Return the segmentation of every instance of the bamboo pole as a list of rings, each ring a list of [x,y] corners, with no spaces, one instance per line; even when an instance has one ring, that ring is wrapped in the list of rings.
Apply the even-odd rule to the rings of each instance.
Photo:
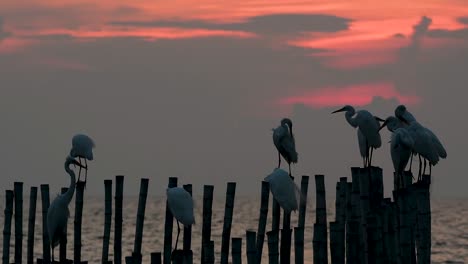
[[[29,264],[33,264],[34,262],[34,233],[35,227],[36,211],[37,191],[37,187],[31,187],[30,190],[29,216],[28,223],[28,229],[27,250],[27,263]]]
[[[221,264],[227,264],[229,256],[229,246],[231,233],[231,229],[233,216],[234,203],[235,199],[236,183],[234,182],[228,182],[227,184],[226,197],[224,217],[223,231],[222,234],[221,257]]]
[[[418,190],[416,195],[417,203],[418,223],[419,235],[420,233],[418,244],[418,264],[423,263],[431,263],[431,216],[430,193],[430,175],[423,175],[423,181],[418,184]]]
[[[208,255],[205,259],[205,248],[209,248],[211,246],[209,245],[211,238],[211,232],[212,212],[212,208],[213,196],[214,186],[210,185],[204,185],[203,204],[203,212],[202,235],[202,253],[201,251],[202,260],[207,259],[209,262],[210,260]]]
[[[399,226],[399,212],[398,208],[397,203],[396,191],[393,192],[394,198],[394,202],[392,202],[391,207],[391,217],[390,215],[391,222],[391,226],[393,235],[392,240],[390,243],[393,243],[394,253],[396,258],[391,261],[395,264],[403,264],[401,261],[401,253],[399,245],[400,245]]]
[[[261,200],[260,213],[258,227],[256,247],[257,249],[257,263],[260,264],[262,259],[263,246],[265,238],[266,226],[267,218],[268,214],[269,198],[269,183],[265,181],[262,181],[261,188]]]
[[[351,231],[350,225],[352,214],[352,182],[348,182],[347,184],[346,191],[346,222],[345,226],[346,230],[346,236],[345,234],[346,239],[345,243],[346,243],[345,247],[346,253],[346,258],[348,263],[352,263],[350,262],[351,254],[351,242],[355,242],[351,240],[350,241]]]
[[[339,263],[340,256],[339,255],[339,230],[338,232],[339,227],[339,223],[337,222],[331,222],[329,223],[330,233],[330,247],[331,259],[331,263],[336,264],[334,263]]]
[[[232,264],[241,264],[242,262],[242,238],[234,237],[232,239]]]
[[[399,243],[400,259],[400,263],[411,263],[411,233],[409,220],[408,218],[409,208],[407,200],[409,195],[407,188],[398,190],[395,196],[397,197],[396,201],[397,203],[399,223]]]
[[[356,251],[354,255],[356,258],[354,263],[364,263],[365,251],[359,249],[364,249],[364,238],[362,234],[361,214],[360,187],[360,174],[361,168],[357,167],[351,167],[352,179],[352,192],[351,196],[352,204],[352,214],[351,219],[352,223],[350,228],[356,231],[357,237],[352,241],[350,245],[352,249]]]
[[[112,180],[104,180],[105,194],[105,220],[104,227],[103,242],[102,259],[102,263],[104,264],[108,263],[109,245],[111,228],[112,216]]]
[[[295,258],[295,263],[298,264],[303,264],[304,262],[304,228],[302,227],[294,227],[294,238]]]
[[[369,202],[370,210],[373,211],[380,207],[382,203],[383,199],[383,172],[381,168],[377,167],[371,167],[370,170],[369,186],[369,190],[371,190],[369,193]],[[364,170],[363,173],[364,175]]]
[[[280,263],[284,264],[288,264],[290,263],[291,247],[291,242],[292,230],[290,226],[291,218],[291,212],[289,212],[283,211],[283,226],[281,231],[280,252]],[[292,180],[294,180],[294,176],[290,176]]]
[[[362,229],[361,227],[362,247],[362,251],[364,252],[363,261],[364,264],[367,264],[369,259],[368,255],[367,234],[367,215],[370,211],[369,193],[370,185],[370,180],[371,168],[361,168],[359,171],[359,185],[360,197],[361,219],[361,223]]]
[[[314,259],[315,264],[328,264],[328,255],[327,248],[328,244],[327,233],[327,227],[326,204],[326,197],[324,179],[324,175],[315,175],[316,189],[316,222],[314,225],[313,243]]]
[[[23,214],[23,182],[14,182],[14,205],[15,233],[15,254],[14,258],[16,263],[22,263],[22,246],[23,228],[22,224]]]
[[[114,228],[114,264],[122,264],[122,234],[123,212],[123,194],[124,180],[124,176],[119,175],[115,177],[116,184],[115,187],[115,205]]]
[[[255,264],[257,261],[256,242],[256,232],[254,231],[247,230],[246,233],[246,245],[247,259],[247,263],[250,264]]]
[[[273,196],[272,197],[272,231],[276,230],[280,230],[280,214],[281,208],[279,204]]]
[[[149,263],[154,264],[161,264],[161,252],[154,252],[150,254],[151,260],[150,260],[151,262]]]
[[[3,250],[2,263],[5,264],[9,264],[10,250],[11,227],[11,225],[13,212],[14,200],[14,192],[11,190],[6,190],[5,193],[5,202],[4,219],[3,240]]]
[[[203,245],[204,251],[203,249],[204,255],[202,261],[202,263],[207,264],[214,264],[215,260],[214,255],[214,241],[210,240]]]
[[[278,248],[279,233],[278,230],[274,230],[266,233],[268,241],[269,260],[269,264],[278,264],[279,253]]]
[[[143,231],[145,215],[146,201],[147,200],[148,188],[149,179],[142,177],[140,185],[139,200],[138,204],[136,224],[135,235],[134,249],[132,255],[133,263],[140,264],[142,260],[141,249],[142,245]]]
[[[172,242],[173,220],[173,216],[169,208],[167,201],[166,202],[165,222],[164,241],[163,262],[165,264],[170,264],[171,260],[172,248]],[[169,177],[168,188],[172,188],[177,186],[177,178],[175,177]]]
[[[193,253],[191,251],[191,240],[192,226],[190,225],[186,226],[184,226],[183,245],[183,249],[185,253],[185,254],[192,255],[193,257]],[[192,185],[190,184],[185,184],[187,185],[183,185],[183,187],[191,196],[192,194]]]
[[[305,219],[307,204],[308,187],[309,181],[309,176],[304,175],[301,179],[301,198],[299,204],[298,227],[294,229],[295,248],[295,263],[304,263],[304,239]]]
[[[370,213],[367,217],[366,222],[368,226],[367,238],[368,242],[368,262],[371,263],[379,264],[384,263],[383,258],[382,237],[380,236],[380,232],[377,231],[378,227],[377,219],[376,215]]]
[[[63,236],[60,238],[59,253],[59,259],[61,263],[66,263],[67,261],[67,245],[68,239],[67,241],[67,236]],[[61,192],[61,194],[63,194],[67,192],[68,188],[66,187],[62,187]],[[67,234],[67,227],[65,227],[65,234]]]
[[[41,184],[40,187],[41,191],[42,213],[42,221],[43,253],[43,257],[42,261],[45,263],[50,263],[51,259],[50,252],[50,243],[47,230],[48,230],[47,225],[47,214],[50,203],[49,192],[49,185],[47,184]]]
[[[337,222],[336,233],[337,238],[336,249],[336,262],[332,262],[334,263],[345,264],[345,236],[346,214],[346,204],[347,182],[347,178],[342,176],[337,184],[337,198],[338,202],[337,204],[335,220]]]
[[[81,246],[82,248],[81,240],[82,218],[83,203],[85,183],[83,182],[77,182],[76,187],[75,204],[75,208],[74,231],[74,263],[81,263]]]

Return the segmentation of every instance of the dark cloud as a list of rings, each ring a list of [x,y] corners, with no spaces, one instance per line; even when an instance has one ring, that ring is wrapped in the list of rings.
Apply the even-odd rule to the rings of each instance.
[[[468,39],[468,28],[462,28],[464,29],[451,30],[441,29],[437,29],[431,30],[428,32],[428,36],[435,38],[455,38]]]
[[[0,17],[0,41],[12,35],[11,34],[11,33],[6,31],[5,32],[3,19],[4,18]]]
[[[457,21],[460,23],[468,25],[468,16],[464,16],[466,17],[461,17],[457,18]]]
[[[417,24],[413,26],[413,31],[411,35],[410,36],[409,35],[410,41],[409,45],[400,49],[400,58],[404,60],[412,60],[414,56],[418,53],[421,47],[421,40],[422,42],[424,36],[429,32],[429,28],[432,23],[432,19],[428,17],[424,16],[423,16]]]
[[[398,34],[394,34],[393,37],[396,38],[406,38],[406,36],[405,35],[401,33],[396,33]]]
[[[145,27],[167,27],[198,28],[228,30],[239,30],[252,32],[262,34],[292,34],[300,32],[334,32],[348,29],[351,20],[349,19],[330,15],[318,14],[278,14],[274,15],[259,16],[251,18],[244,22],[225,24],[216,24],[197,20],[187,21],[165,21],[161,20],[151,21],[120,21],[112,22],[113,25],[121,25]]]

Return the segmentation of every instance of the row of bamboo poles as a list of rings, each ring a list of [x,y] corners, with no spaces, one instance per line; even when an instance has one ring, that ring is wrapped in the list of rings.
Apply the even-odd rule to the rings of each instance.
[[[392,202],[390,198],[383,198],[382,169],[374,167],[370,168],[352,168],[352,182],[348,182],[346,177],[341,178],[336,187],[335,220],[327,225],[327,215],[324,175],[315,175],[316,197],[316,216],[313,234],[313,263],[329,264],[328,246],[330,246],[330,263],[389,263],[430,263],[431,233],[430,224],[431,220],[429,192],[430,178],[425,175],[422,182],[411,184],[411,173],[405,173],[406,188],[400,189],[395,188]],[[278,203],[272,198],[271,227],[267,232],[267,220],[269,208],[269,184],[263,180],[261,187],[261,195],[259,217],[257,230],[246,230],[245,243],[247,264],[261,263],[265,239],[267,242],[269,263],[291,263],[292,238],[294,234],[294,263],[311,263],[312,260],[304,260],[304,234],[309,176],[302,176],[300,190],[304,199],[300,199],[298,221],[297,226],[291,228],[291,215],[283,213],[282,228],[280,228],[281,209]],[[105,216],[102,249],[102,263],[122,263],[122,237],[124,176],[116,176],[115,181],[113,261],[109,261],[109,247],[112,219],[112,180],[104,180],[105,198]],[[15,222],[15,246],[14,259],[15,263],[22,263],[22,254],[23,182],[14,182],[14,190],[6,190],[3,242],[3,264],[9,264],[12,215]],[[174,219],[166,203],[164,238],[163,252],[152,252],[150,258],[152,263],[193,263],[192,238],[192,231],[190,226],[183,228],[183,248],[172,253],[173,224]],[[231,230],[235,200],[236,182],[228,182],[227,186],[221,246],[220,263],[225,264],[229,263],[229,251],[231,251],[231,262],[237,264],[242,262],[243,237],[231,237]],[[215,263],[214,242],[211,238],[212,211],[214,187],[206,184],[203,189],[203,208],[201,250],[201,263]],[[74,224],[74,249],[73,260],[67,259],[67,239],[60,240],[59,251],[59,263],[88,263],[81,260],[81,230],[84,189],[83,183],[78,183],[76,190]],[[142,263],[142,239],[149,179],[141,179],[133,254],[124,258],[126,264]],[[51,263],[49,240],[47,232],[47,212],[49,204],[49,186],[43,183],[40,187],[42,203],[42,227],[43,254],[41,259],[37,259],[37,263]],[[27,264],[34,263],[34,231],[36,212],[37,187],[31,187],[30,193],[27,250]],[[169,188],[177,186],[177,178],[171,177],[168,184]],[[191,195],[192,184],[182,185]],[[67,188],[62,188],[62,193],[66,192]],[[328,229],[330,234],[328,244]]]

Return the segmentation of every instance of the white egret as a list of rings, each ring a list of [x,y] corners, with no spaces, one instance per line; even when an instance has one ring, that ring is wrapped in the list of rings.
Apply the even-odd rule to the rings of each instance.
[[[72,148],[70,152],[70,156],[74,158],[78,158],[80,163],[82,163],[81,159],[83,158],[85,162],[84,169],[85,167],[85,178],[84,182],[86,183],[88,167],[87,166],[87,160],[93,161],[93,149],[95,145],[94,141],[88,136],[83,134],[76,134],[72,139]],[[81,168],[80,166],[79,172],[78,181],[80,180],[81,172]]]
[[[398,178],[398,182],[400,186],[404,187],[403,174],[405,168],[412,154],[412,150],[414,146],[414,141],[411,135],[407,129],[401,126],[400,121],[396,117],[390,116],[385,121],[380,128],[381,129],[387,125],[388,130],[392,132],[391,143],[391,149],[390,149],[393,166]]]
[[[274,129],[273,130],[273,142],[278,151],[278,168],[280,168],[281,163],[281,159],[280,155],[285,159],[288,164],[289,168],[289,175],[291,175],[291,163],[298,163],[298,153],[296,152],[295,141],[294,136],[292,130],[292,122],[289,118],[285,118],[281,120],[281,125]]]
[[[381,138],[379,132],[379,121],[383,120],[374,116],[366,110],[360,110],[356,112],[354,108],[349,105],[347,105],[342,108],[332,112],[332,114],[346,111],[345,116],[348,123],[353,127],[358,129],[358,141],[361,155],[364,159],[364,166],[370,167],[371,166],[373,150],[381,147]]]
[[[444,159],[447,157],[447,153],[444,147],[436,135],[429,129],[421,125],[407,109],[404,105],[399,105],[395,110],[395,116],[409,126],[407,128],[411,134],[415,142],[413,150],[416,153],[420,155],[420,161],[419,176],[418,180],[420,180],[426,169],[426,159],[429,163],[429,173],[431,176],[431,170],[433,166],[437,164],[440,158]],[[421,155],[424,159],[424,168],[422,172],[421,171],[422,164],[421,159]]]
[[[177,222],[178,230],[175,248],[176,251],[180,232],[180,228],[179,221],[185,226],[189,226],[195,223],[193,204],[193,200],[191,195],[184,189],[179,187],[167,188],[167,199],[169,208],[172,214],[175,218]]]
[[[80,167],[83,167],[81,163],[80,163],[70,156],[67,156],[65,163],[65,170],[70,176],[71,180],[70,185],[67,191],[63,194],[59,195],[53,200],[48,209],[47,216],[47,226],[50,243],[52,251],[52,261],[54,258],[54,249],[59,243],[61,238],[65,236],[66,238],[66,232],[65,232],[69,215],[69,211],[68,206],[74,194],[76,183],[76,179],[74,171],[70,169],[70,165],[76,165]]]
[[[296,211],[298,208],[299,199],[301,198],[301,193],[299,189],[287,172],[279,168],[275,168],[273,172],[265,178],[265,181],[269,182],[271,192],[273,196],[286,213],[290,213],[292,211]]]

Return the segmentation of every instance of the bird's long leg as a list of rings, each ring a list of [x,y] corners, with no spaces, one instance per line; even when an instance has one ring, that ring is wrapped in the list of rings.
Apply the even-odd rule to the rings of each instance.
[[[52,246],[52,264],[54,261],[54,249]]]
[[[177,223],[178,231],[176,241],[175,250],[177,250],[178,241],[180,232],[180,227],[179,222],[177,219]]]
[[[81,181],[80,180],[81,172],[82,167],[80,166],[79,167],[79,172],[78,181],[77,182]],[[81,157],[78,157],[79,161],[79,162],[81,165]]]
[[[87,180],[87,170],[88,172],[87,160],[88,159],[84,158],[85,162],[85,184]]]
[[[371,167],[372,161],[373,151],[373,147],[371,147],[370,150],[370,156],[369,163],[369,167]]]
[[[366,167],[366,159],[367,158],[363,157],[363,166]]]
[[[433,164],[429,163],[429,176],[432,176],[432,165]]]
[[[421,176],[422,162],[420,154],[419,156],[418,154],[419,158],[419,166],[418,181]]]
[[[291,167],[290,163],[291,165],[290,161],[288,164],[289,170],[289,176],[292,176],[291,171]]]
[[[280,168],[281,160],[280,153],[278,150],[278,168]]]
[[[410,157],[409,171],[411,172],[412,170],[412,164],[413,156],[413,152],[411,152]]]
[[[426,168],[427,164],[426,166],[427,161],[428,160],[424,159],[424,167],[422,175],[425,175],[426,171]],[[422,180],[422,176],[421,175],[421,179],[418,180]]]

